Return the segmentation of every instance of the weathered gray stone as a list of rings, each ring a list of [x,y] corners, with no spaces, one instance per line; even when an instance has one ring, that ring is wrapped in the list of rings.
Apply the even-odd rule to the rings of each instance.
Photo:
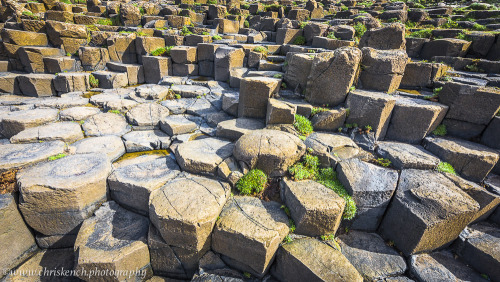
[[[165,117],[169,115],[169,110],[163,106],[155,103],[143,103],[145,104],[140,104],[129,111],[125,114],[129,123],[141,129],[159,129],[160,125],[160,121]]]
[[[293,124],[295,120],[296,106],[281,101],[276,99],[268,99],[266,118],[266,124]]]
[[[295,223],[296,227],[295,233],[313,237],[328,234],[335,234],[341,221],[345,203],[344,199],[338,195],[332,190],[319,183],[312,180],[298,181],[294,181],[287,179],[283,179],[280,183],[280,191],[282,199],[290,211],[290,214]]]
[[[306,144],[307,148],[313,150],[312,154],[318,156],[321,167],[335,167],[338,162],[354,157],[360,153],[361,149],[348,137],[337,134],[315,132],[307,137],[304,143]]]
[[[170,137],[162,131],[156,130],[145,130],[143,131],[133,131],[126,134],[122,136],[125,146],[127,152],[137,152],[153,150],[167,150],[171,143]]]
[[[406,65],[408,60],[408,56],[404,50],[377,50],[369,47],[365,47],[362,49],[363,55],[362,63],[363,67],[360,77],[360,81],[364,89],[369,89],[391,93],[398,89],[403,76]]]
[[[386,240],[392,240],[397,248],[407,255],[430,251],[450,243],[455,240],[463,229],[473,218],[479,209],[479,204],[443,175],[437,172],[409,169],[401,172],[398,188],[379,228],[380,233]]]
[[[375,233],[368,233],[356,231],[351,231],[338,237],[339,243],[342,253],[352,264],[359,272],[364,279],[368,281],[373,281],[404,274],[407,268],[405,260],[397,251],[387,245],[381,237]]]
[[[171,75],[173,74],[172,65],[172,61],[170,57],[148,56],[142,56],[142,60],[144,68],[144,74],[146,83],[151,83],[155,84],[159,82],[163,76]]]
[[[196,140],[183,143],[176,147],[175,152],[176,158],[183,170],[193,173],[202,174],[210,174],[215,175],[217,167],[224,159],[232,155],[234,146],[231,142],[216,138],[204,138],[202,139]]]
[[[215,52],[214,63],[214,74],[215,80],[220,81],[225,81],[229,80],[229,71],[233,68],[243,67],[243,63],[245,52],[240,48],[227,47],[223,46],[218,48]]]
[[[455,258],[453,254],[449,251],[442,251],[426,254],[412,255],[409,260],[410,268],[410,274],[418,280],[421,281],[487,281],[467,265]]]
[[[84,120],[88,118],[93,115],[100,113],[100,109],[92,107],[74,107],[66,109],[65,109],[60,112],[60,119],[66,121],[79,121]]]
[[[306,147],[302,141],[297,137],[291,134],[280,131],[263,129],[265,130],[255,130],[240,137],[235,145],[233,154],[236,159],[244,164],[251,169],[256,168],[263,170],[268,175],[272,177],[277,176],[281,176],[285,174],[289,166],[295,163],[305,152]]]
[[[391,165],[400,170],[405,169],[433,169],[437,166],[440,161],[436,156],[425,150],[422,146],[418,145],[412,145],[404,143],[396,142],[391,142],[388,141],[384,142],[378,142],[376,150],[377,154],[383,158],[391,160]]]
[[[434,102],[421,99],[406,98],[404,97],[396,96],[396,103],[393,110],[392,115],[386,135],[385,139],[417,144],[429,133],[433,131],[442,121],[448,109],[445,105]]]
[[[152,276],[149,252],[147,242],[147,235],[149,224],[148,218],[129,211],[121,207],[113,201],[105,202],[96,212],[94,216],[89,218],[84,221],[80,230],[74,247],[75,253],[75,269],[80,271],[79,278],[86,281],[92,281],[96,277],[89,277],[88,273],[92,270],[106,273],[100,278],[113,281],[125,281],[129,280],[142,281],[147,279]],[[121,272],[117,270],[128,270],[128,272]],[[136,272],[131,273],[132,270]]]
[[[125,134],[130,131],[130,127],[123,116],[119,114],[109,113],[99,113],[101,114],[94,115],[85,120],[84,124],[82,126],[86,136],[96,136],[115,135],[120,136]]]
[[[249,133],[254,130],[264,129],[265,125],[262,121],[257,119],[243,118],[239,118],[237,119],[233,119],[221,122],[217,124],[217,131],[216,133],[217,137],[228,139],[233,141],[237,141],[242,135]]]
[[[362,54],[358,48],[347,47],[340,48],[332,52],[319,53],[314,59],[312,64],[311,71],[307,79],[307,83],[305,96],[307,101],[314,104],[334,106],[344,102],[350,88],[353,84],[355,77],[357,73]]]
[[[2,249],[2,260],[0,263],[0,267],[5,270],[0,276],[1,277],[5,276],[5,272],[15,267],[35,252],[37,248],[33,235],[24,222],[22,217],[17,207],[17,204],[13,194],[0,194],[0,227],[2,231],[0,234],[0,246]]]
[[[481,143],[491,148],[500,149],[500,116],[498,116],[494,118],[486,128],[486,129],[483,133],[481,139]]]
[[[27,224],[37,231],[45,235],[53,235],[74,234],[82,222],[91,215],[94,211],[106,198],[106,180],[111,170],[111,164],[105,156],[97,154],[77,154],[24,169],[18,172],[17,179],[20,191],[20,202],[19,207]]]
[[[146,85],[141,85],[135,88],[135,92],[130,94],[130,98],[131,98],[138,102],[145,102],[149,100],[162,100],[169,95],[169,87],[160,85],[152,84],[144,84]]]
[[[211,246],[212,250],[222,255],[224,262],[237,269],[248,272],[258,277],[262,277],[265,275],[273,261],[275,252],[278,248],[280,243],[289,231],[288,218],[278,202],[265,202],[256,198],[250,197],[234,197],[227,202],[215,226],[212,236],[212,242]]]
[[[143,155],[130,160],[116,168],[108,178],[108,182],[112,199],[124,206],[142,214],[148,214],[149,206],[149,198],[151,193],[162,186],[170,180],[176,177],[180,172],[179,167],[173,159],[167,156],[151,155]]]
[[[381,92],[359,90],[355,90],[350,92],[346,102],[346,107],[349,108],[349,115],[347,116],[346,123],[351,124],[356,123],[359,127],[363,128],[366,126],[371,126],[376,139],[383,139],[386,134],[390,119],[396,100],[391,96]]]
[[[426,137],[424,147],[432,153],[444,161],[450,163],[457,172],[461,174],[465,178],[477,182],[481,182],[493,168],[497,162],[499,158],[498,152],[483,145],[459,139],[451,138]]]
[[[436,39],[425,43],[420,54],[421,59],[432,60],[432,57],[439,56],[462,57],[467,53],[467,51],[471,44],[471,42],[465,40],[453,38],[444,38],[440,39]]]
[[[47,142],[30,144],[8,144],[0,145],[0,172],[3,172],[12,169],[20,168],[24,166],[28,166],[46,160],[51,156],[57,155],[63,153],[65,149],[65,143],[61,141],[55,141],[51,142]]]
[[[124,144],[120,137],[113,135],[106,135],[108,136],[94,137],[86,138],[72,144],[73,149],[76,154],[97,153],[106,155],[111,162],[115,161],[117,159],[122,156],[126,152]]]
[[[284,80],[288,87],[293,89],[297,89],[297,93],[302,93],[302,91],[306,89],[308,78],[313,62],[314,57],[309,56],[308,54],[294,53],[287,53],[287,61],[288,63],[284,77]]]
[[[166,132],[168,135],[172,136],[192,132],[197,129],[198,125],[193,121],[182,115],[172,115],[163,118],[160,122],[160,126],[162,131]]]
[[[350,159],[342,162],[337,166],[338,178],[344,186],[346,190],[352,197],[357,207],[356,215],[352,224],[351,228],[368,231],[375,231],[381,221],[398,183],[398,172],[394,170],[377,166],[362,161],[358,159]]]
[[[400,23],[394,23],[377,29],[371,29],[366,31],[360,40],[359,44],[360,48],[366,47],[370,47],[376,49],[382,50],[405,49],[406,45],[405,35],[405,25]]]
[[[339,109],[334,109],[320,112],[316,114],[311,118],[311,122],[313,126],[314,130],[321,131],[337,131],[345,122],[347,115],[347,110],[344,108],[337,108]]]
[[[38,142],[53,141],[60,140],[68,143],[72,143],[79,140],[84,138],[81,127],[78,123],[72,122],[60,122],[56,123],[53,123],[36,127],[28,128],[11,137],[10,139],[11,143],[31,143]]]
[[[276,261],[275,265],[272,270],[272,274],[282,281],[359,281],[363,281],[363,278],[345,256],[338,250],[328,245],[313,238],[302,238],[282,245],[277,252]]]
[[[26,110],[16,111],[12,112],[7,115],[3,116],[2,121],[2,135],[3,135],[9,138],[24,130],[28,128],[35,127],[46,123],[51,122],[56,120],[58,116],[58,111],[53,109],[34,109],[32,110]]]
[[[266,118],[266,111],[269,98],[271,97],[279,91],[280,79],[261,77],[248,77],[241,80],[240,85],[240,91],[238,109],[238,116],[241,117],[262,118]]]
[[[197,261],[210,249],[211,239],[211,233],[217,219],[224,205],[229,197],[230,191],[229,185],[215,180],[185,174],[168,182],[164,187],[152,192],[150,198],[150,210],[149,210],[151,221],[158,230],[166,244],[172,247],[174,254],[178,249],[187,256],[195,256]],[[189,272],[193,272],[193,267],[191,266]],[[177,256],[182,256],[179,252]],[[197,268],[196,262],[194,268]]]

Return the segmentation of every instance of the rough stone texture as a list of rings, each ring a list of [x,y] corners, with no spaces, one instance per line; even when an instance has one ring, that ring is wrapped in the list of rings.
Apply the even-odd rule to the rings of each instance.
[[[394,170],[377,166],[362,161],[358,159],[350,159],[340,163],[337,167],[338,178],[344,186],[347,192],[351,195],[357,206],[357,212],[352,224],[351,228],[356,229],[370,231],[376,230],[384,214],[396,188],[398,183],[398,172]]]
[[[403,76],[406,65],[408,60],[408,56],[404,50],[377,50],[369,47],[365,47],[362,49],[363,57],[361,64],[364,66],[360,76],[360,81],[364,89],[369,89],[391,93],[398,89]]]
[[[386,239],[394,242],[397,248],[407,255],[431,251],[455,240],[463,229],[472,219],[479,210],[479,204],[443,175],[437,172],[417,170],[402,170],[399,182],[398,188],[381,224],[379,230],[380,234]]]
[[[344,108],[340,108],[338,109],[334,109],[318,113],[312,117],[311,122],[315,131],[336,131],[344,125],[347,114],[347,110]]]
[[[335,167],[337,163],[343,160],[349,159],[359,154],[361,150],[351,139],[343,135],[326,133],[316,132],[306,137],[308,138],[304,142],[308,149],[310,148],[313,150],[312,154],[318,156],[321,167]]]
[[[30,144],[8,144],[0,145],[0,172],[31,165],[46,160],[51,156],[57,155],[63,153],[65,149],[65,143],[61,141],[55,141],[51,142],[47,142]]]
[[[284,80],[288,87],[293,89],[297,89],[297,92],[302,93],[302,91],[306,89],[309,73],[311,72],[311,68],[313,64],[313,58],[306,54],[294,53],[288,53],[287,56],[287,61],[288,63],[284,77]]]
[[[347,116],[346,123],[351,124],[356,123],[359,127],[363,128],[366,126],[371,126],[376,139],[382,139],[385,137],[389,123],[390,117],[396,101],[393,97],[382,92],[366,91],[357,89],[350,92],[346,102],[346,107],[349,108],[349,115]]]
[[[174,178],[180,173],[180,169],[175,160],[167,156],[149,155],[143,155],[127,161],[114,169],[108,179],[108,183],[110,191],[111,198],[121,205],[142,214],[147,215],[149,210],[149,198],[151,193],[165,184],[170,180]]]
[[[125,134],[131,130],[130,125],[128,125],[125,119],[122,115],[111,113],[99,113],[101,114],[94,115],[87,119],[82,126],[86,136],[98,136],[113,135],[120,136]]]
[[[342,253],[353,265],[366,280],[373,281],[404,274],[407,268],[405,260],[397,251],[387,245],[381,237],[375,233],[368,233],[356,231],[350,231],[346,234],[340,235],[338,238]]]
[[[145,102],[149,100],[161,100],[165,98],[166,98],[169,93],[169,87],[160,85],[152,84],[145,84],[139,86],[135,88],[135,92],[130,95],[131,98],[138,102]]]
[[[1,134],[9,138],[24,130],[28,128],[35,127],[56,120],[58,116],[58,111],[54,109],[34,109],[32,110],[24,110],[11,112],[10,114],[3,116],[1,122],[2,126],[2,130]]]
[[[38,142],[53,141],[60,140],[68,143],[72,143],[76,141],[84,138],[81,127],[78,123],[70,122],[61,122],[57,123],[53,123],[36,127],[28,128],[11,137],[10,139],[11,143],[31,143]]]
[[[393,140],[408,143],[418,144],[426,135],[434,130],[442,121],[448,109],[445,105],[434,102],[421,99],[406,98],[400,96],[396,96],[396,102],[385,138],[387,140]]]
[[[500,273],[500,229],[498,226],[484,222],[472,225],[466,229],[460,234],[460,238],[457,242],[457,252],[462,259],[481,273],[487,274],[493,281],[499,281]]]
[[[149,252],[147,244],[147,235],[149,224],[148,218],[129,211],[121,207],[113,201],[105,202],[96,212],[94,216],[85,220],[82,225],[78,234],[75,244],[75,269],[81,271],[99,270],[97,271],[116,270],[134,270],[138,272],[130,278],[128,273],[121,273],[117,272],[101,276],[101,279],[106,279],[112,281],[128,281],[133,280],[137,281],[144,280],[152,276],[152,272],[150,264]],[[96,278],[80,275],[79,278],[86,281],[92,281]]]
[[[232,155],[234,146],[231,142],[216,138],[204,138],[198,140],[190,141],[183,143],[176,147],[175,152],[176,158],[181,168],[186,171],[199,174],[211,174],[215,175],[217,167],[224,159]]]
[[[363,281],[363,278],[353,265],[349,261],[339,250],[328,245],[313,238],[302,238],[282,245],[277,252],[276,261],[275,265],[272,270],[273,275],[277,277],[280,281],[358,281]]]
[[[368,30],[366,31],[360,40],[359,47],[361,48],[365,47],[369,47],[380,50],[405,49],[406,45],[405,34],[405,28],[404,24],[398,23],[394,23],[389,25],[388,25],[381,28]]]
[[[20,89],[23,94],[27,96],[38,97],[55,96],[56,93],[53,82],[55,76],[51,74],[29,74],[25,75],[21,75],[17,77]]]
[[[84,120],[88,118],[93,115],[100,113],[100,111],[98,108],[88,107],[73,107],[71,108],[65,109],[60,112],[60,119],[66,121],[79,121]]]
[[[162,130],[171,136],[192,132],[197,129],[198,125],[193,121],[184,116],[180,115],[172,115],[163,118],[160,122],[160,126]]]
[[[170,57],[146,56],[142,56],[142,60],[144,68],[144,75],[146,83],[151,83],[155,84],[160,82],[161,78],[165,76],[173,74],[172,65],[172,61]]]
[[[453,82],[447,82],[440,91],[439,98],[440,103],[449,106],[449,110],[446,116],[447,119],[452,119],[469,122],[476,124],[487,125],[496,114],[500,108],[500,92],[492,88],[485,88]]]
[[[344,101],[348,92],[354,81],[362,55],[360,49],[349,47],[344,48],[340,48],[332,52],[319,53],[314,59],[312,64],[311,71],[307,79],[306,96],[306,100],[313,104],[336,106]]]
[[[451,164],[458,174],[459,173],[465,178],[477,182],[481,182],[493,168],[497,162],[499,158],[498,152],[483,145],[459,139],[451,138],[426,137],[424,147],[442,160]]]
[[[170,246],[178,256],[196,256],[198,261],[210,248],[211,240],[211,233],[216,221],[230,194],[230,188],[228,184],[207,178],[185,174],[180,176],[174,180],[169,181],[165,186],[151,193],[149,210],[151,221],[158,230],[166,244]],[[194,271],[191,268],[189,272]]]
[[[17,272],[13,275],[9,274],[3,281],[13,282],[18,281],[34,280],[37,281],[48,281],[61,280],[61,276],[56,275],[57,271],[67,271],[73,269],[75,256],[72,248],[65,248],[63,249],[55,249],[43,250],[37,253],[32,257],[17,268]],[[73,276],[65,276],[64,280],[76,280],[77,278]],[[40,277],[37,273],[41,273]]]
[[[452,38],[445,38],[441,39],[435,39],[425,43],[420,54],[421,59],[431,60],[432,57],[439,56],[462,57],[467,53],[467,51],[471,44],[471,42],[464,40]]]
[[[161,131],[157,130],[145,130],[143,131],[133,131],[126,134],[122,136],[126,149],[126,151],[130,153],[133,152],[137,152],[153,150],[167,150],[171,143],[171,138],[165,133]]]
[[[486,128],[486,129],[483,133],[481,139],[481,143],[491,148],[500,149],[500,117],[495,117]]]
[[[234,68],[243,67],[243,63],[245,52],[240,48],[236,48],[223,46],[218,48],[215,52],[214,65],[214,74],[215,80],[220,81],[228,81],[229,77],[230,70]]]
[[[28,225],[37,231],[45,235],[61,235],[75,232],[80,224],[93,213],[96,208],[106,199],[106,180],[111,170],[111,165],[105,156],[97,154],[78,154],[41,164],[19,171],[17,176],[17,180],[20,192],[20,202],[19,207]]]
[[[239,118],[235,119],[231,119],[226,121],[223,121],[217,124],[217,129],[216,133],[217,137],[228,139],[233,141],[237,141],[240,137],[255,130],[263,129],[266,125],[262,121],[257,119],[243,118]]]
[[[289,166],[295,163],[305,152],[306,147],[302,141],[297,137],[289,133],[273,130],[255,130],[246,134],[239,138],[235,145],[233,154],[236,159],[244,164],[251,169],[256,168],[263,170],[267,175],[272,177],[277,176],[281,176],[285,174]]]
[[[275,99],[270,98],[268,101],[266,117],[266,124],[293,124],[295,120],[296,109],[297,107],[291,104]]]
[[[169,110],[161,105],[154,103],[145,103],[137,106],[133,108],[126,113],[126,117],[129,123],[132,125],[142,129],[159,129],[160,125],[160,121],[165,117],[169,115]]]
[[[410,275],[420,281],[487,281],[471,268],[459,260],[455,258],[453,254],[449,251],[442,251],[426,254],[412,255],[409,260],[410,268]]]
[[[386,142],[378,142],[376,150],[377,153],[380,157],[391,160],[391,165],[400,170],[405,169],[425,169],[430,170],[435,168],[441,160],[426,150],[422,146],[396,142],[384,141]]]
[[[313,237],[328,234],[335,234],[341,221],[345,203],[344,199],[336,194],[334,191],[312,180],[298,181],[298,182],[287,179],[283,179],[280,183],[281,198],[289,209],[291,216],[295,223],[296,227],[295,233]]]
[[[0,267],[4,270],[9,270],[15,267],[35,252],[37,248],[33,235],[24,222],[22,217],[17,207],[17,204],[13,194],[0,194],[0,231],[0,246],[2,249],[2,259],[0,263]],[[6,275],[2,272],[0,274],[0,278]]]
[[[224,262],[237,269],[248,272],[258,277],[263,277],[267,272],[274,259],[274,255],[280,244],[289,231],[288,218],[284,211],[280,208],[280,204],[276,202],[265,202],[253,197],[233,197],[226,204],[214,229],[212,236],[212,250],[222,255]]]
[[[268,101],[270,97],[278,92],[280,83],[279,79],[263,77],[247,77],[240,80],[240,91],[238,109],[238,117],[265,118]]]
[[[112,162],[122,156],[126,151],[123,142],[120,137],[112,135],[105,136],[97,137],[92,137],[81,140],[71,145],[75,153],[79,154],[92,153],[99,153],[107,156],[110,161]]]

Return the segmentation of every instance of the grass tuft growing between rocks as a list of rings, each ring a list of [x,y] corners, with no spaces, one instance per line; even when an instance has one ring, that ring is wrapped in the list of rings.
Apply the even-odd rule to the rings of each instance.
[[[442,124],[438,126],[437,126],[435,130],[432,131],[432,135],[433,134],[437,136],[445,136],[447,134],[447,130],[446,125]]]
[[[436,168],[438,172],[441,172],[448,173],[456,175],[456,173],[452,165],[446,162],[440,162]]]
[[[295,116],[295,120],[294,125],[295,129],[301,134],[306,136],[312,133],[313,132],[313,128],[312,124],[310,120],[304,116],[296,114]]]
[[[313,156],[309,154],[305,154],[302,159],[302,162],[299,162],[289,168],[289,172],[294,180],[304,180],[309,179],[314,180],[319,183],[334,191],[334,192],[345,200],[346,204],[344,209],[343,218],[349,220],[354,218],[357,209],[355,203],[352,198],[347,192],[341,182],[338,180],[336,172],[334,172],[332,168],[319,169],[319,160],[317,156]]]
[[[175,46],[168,46],[164,47],[161,47],[154,50],[151,53],[152,56],[161,56],[165,54],[168,56],[170,55],[170,53],[171,49]]]
[[[90,74],[89,79],[90,86],[93,88],[95,88],[99,87],[99,81],[98,79],[93,76],[95,75]]]
[[[294,39],[293,44],[296,45],[305,45],[306,41],[305,37],[303,36],[298,36]]]
[[[247,195],[256,194],[262,192],[266,186],[268,181],[267,176],[262,170],[256,169],[252,169],[246,174],[238,180],[235,186],[241,194]]]
[[[66,157],[66,154],[62,153],[58,154],[53,156],[51,156],[47,159],[50,161],[52,161],[63,158],[64,157]]]

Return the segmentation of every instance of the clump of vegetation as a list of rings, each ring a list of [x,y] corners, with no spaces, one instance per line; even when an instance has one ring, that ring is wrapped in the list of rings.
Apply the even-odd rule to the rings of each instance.
[[[118,115],[122,114],[119,110],[111,110],[107,112],[109,113],[120,114]]]
[[[189,29],[187,26],[183,26],[181,29],[181,35],[184,36],[190,35],[193,34]]]
[[[212,5],[217,5],[217,0],[208,0],[207,3],[207,4]]]
[[[216,40],[222,40],[222,37],[219,35],[215,35],[211,37],[213,38],[211,39]]]
[[[113,25],[113,21],[109,18],[101,18],[103,19],[99,19],[97,22],[97,24],[102,25],[112,26]]]
[[[238,180],[235,186],[241,194],[248,195],[255,194],[259,193],[263,191],[267,184],[267,176],[262,170],[256,169],[252,169],[246,174]]]
[[[317,156],[313,156],[309,154],[305,154],[302,159],[302,161],[297,163],[288,169],[294,180],[302,180],[309,179],[314,180],[332,190],[338,195],[344,199],[346,203],[343,215],[343,218],[348,220],[354,218],[356,211],[356,205],[351,196],[347,192],[341,182],[338,180],[336,172],[334,172],[332,168],[319,169],[319,160]]]
[[[383,158],[379,158],[375,160],[376,163],[381,166],[385,167],[389,167],[391,165],[391,161],[388,159]]]
[[[284,239],[283,238],[283,243],[289,243],[293,241],[290,235],[286,235]]]
[[[484,73],[485,71],[477,65],[477,62],[472,62],[474,63],[465,66],[464,69],[464,70],[472,72],[475,72]]]
[[[436,169],[439,173],[440,172],[448,173],[456,175],[456,173],[452,165],[446,162],[440,162],[437,167]]]
[[[152,56],[160,56],[165,55],[169,56],[171,49],[175,46],[164,46],[166,47],[161,47],[154,50],[151,53]]]
[[[355,30],[355,35],[357,38],[361,38],[367,30],[366,26],[363,23],[359,22],[353,26]]]
[[[313,107],[311,111],[311,116],[313,116],[317,114],[322,112],[329,111],[329,109],[321,107]]]
[[[306,42],[306,40],[304,36],[298,36],[294,39],[293,44],[298,45],[304,45]]]
[[[303,21],[305,22],[300,22],[299,27],[300,29],[304,29],[305,27],[308,23],[308,22]]]
[[[329,234],[325,235],[321,235],[320,237],[322,241],[328,241],[333,240],[335,239],[334,234]]]
[[[295,116],[295,120],[294,125],[295,129],[301,134],[306,136],[312,133],[313,131],[313,127],[311,121],[307,118],[301,115],[296,114]]]
[[[471,37],[469,36],[465,33],[462,32],[455,37],[458,39],[469,41],[472,41]]]
[[[486,26],[476,23],[474,23],[472,29],[478,31],[483,31],[487,30]]]
[[[410,33],[409,37],[416,38],[431,38],[432,36],[432,29],[424,29],[416,31]]]
[[[305,154],[302,158],[302,162],[299,162],[290,167],[288,171],[292,175],[292,179],[301,181],[299,180],[313,179],[317,176],[318,172],[319,161],[318,157],[309,154]]]
[[[51,156],[47,159],[50,161],[52,161],[63,158],[64,157],[66,157],[66,154],[62,153],[58,154],[53,156]]]
[[[327,38],[332,39],[338,39],[335,35],[335,33],[334,32],[330,32],[329,34],[328,32]]]
[[[432,131],[432,135],[433,134],[437,136],[445,136],[447,134],[447,130],[446,125],[442,124],[438,126],[437,126],[435,130]]]
[[[424,97],[424,99],[433,101],[437,102],[438,100],[439,95],[443,88],[444,87],[438,87],[433,89],[433,95]]]
[[[283,76],[282,74],[277,74],[273,75],[273,78],[281,79]]]
[[[90,74],[89,77],[89,81],[90,85],[92,88],[96,88],[99,87],[99,81],[98,79],[93,76],[95,75]]]
[[[247,20],[244,21],[244,26],[245,28],[249,28],[249,21]]]
[[[268,51],[268,49],[266,47],[262,46],[258,46],[256,47],[251,51],[262,53],[262,54],[267,55]]]

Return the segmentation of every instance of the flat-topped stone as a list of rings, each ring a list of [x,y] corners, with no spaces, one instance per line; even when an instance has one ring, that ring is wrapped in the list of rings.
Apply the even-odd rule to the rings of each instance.
[[[304,143],[309,148],[313,150],[313,154],[319,157],[321,167],[326,167],[335,166],[340,161],[354,157],[360,153],[361,149],[349,138],[345,136],[337,134],[317,132],[315,132],[308,136]]]
[[[11,137],[22,131],[27,128],[38,126],[46,123],[51,122],[56,120],[58,116],[58,110],[52,109],[35,109],[31,110],[24,110],[11,112],[10,114],[3,116],[2,121],[2,134],[7,137]]]
[[[101,112],[99,108],[89,107],[72,107],[67,109],[61,110],[60,115],[60,119],[64,121],[79,121],[84,120],[88,118],[93,115],[97,114]]]
[[[113,135],[120,136],[125,134],[130,131],[131,127],[127,123],[124,116],[119,114],[109,113],[101,113],[92,116],[86,119],[82,126],[86,136],[98,136]]]
[[[238,118],[236,119],[232,119],[225,121],[223,121],[217,124],[217,129],[216,133],[217,137],[228,139],[233,141],[237,141],[242,135],[249,133],[254,130],[265,129],[265,123],[261,120],[257,119],[245,118]]]
[[[205,174],[211,174],[215,175],[217,167],[223,160],[232,155],[234,146],[231,142],[216,138],[204,138],[198,140],[190,141],[183,143],[176,147],[175,154],[179,164],[182,169],[192,173]]]
[[[167,156],[149,155],[144,155],[133,159],[133,161],[124,165],[114,169],[108,179],[108,183],[112,199],[124,206],[142,214],[147,214],[149,209],[149,197],[151,192],[161,187],[170,180],[176,177],[180,171],[179,167],[173,159]],[[134,194],[134,198],[129,196]]]
[[[162,131],[158,130],[146,130],[142,131],[132,131],[122,136],[127,152],[136,152],[152,150],[163,150],[168,149],[171,143],[170,137]]]
[[[160,122],[160,126],[161,130],[165,132],[171,136],[188,133],[196,130],[198,126],[196,122],[193,121],[187,117],[183,115],[171,115],[163,118]]]
[[[61,141],[54,141],[52,142],[48,142],[28,144],[8,144],[0,145],[0,172],[34,164],[38,162],[47,160],[51,156],[57,155],[63,153],[66,147],[65,143]]]
[[[389,159],[394,167],[398,169],[433,169],[437,166],[440,161],[436,156],[425,150],[422,146],[418,145],[413,145],[404,143],[384,141],[385,142],[378,142],[376,150],[377,154],[384,158]]]
[[[106,180],[111,170],[111,164],[105,156],[98,154],[77,154],[41,164],[19,171],[17,177],[21,197],[19,207],[27,223],[35,230],[45,235],[60,235],[74,232],[84,219],[90,216],[93,212],[106,198]]]
[[[72,149],[75,153],[79,154],[92,153],[98,153],[106,155],[110,161],[114,161],[120,157],[126,152],[123,141],[120,137],[112,135],[106,135],[108,136],[94,137],[90,137],[79,141],[72,144]]]
[[[84,138],[81,127],[78,123],[72,122],[56,122],[58,123],[53,123],[36,127],[28,128],[11,137],[10,139],[11,143],[29,143],[50,141],[54,141],[58,140],[63,141],[68,143],[72,143],[76,141]]]

